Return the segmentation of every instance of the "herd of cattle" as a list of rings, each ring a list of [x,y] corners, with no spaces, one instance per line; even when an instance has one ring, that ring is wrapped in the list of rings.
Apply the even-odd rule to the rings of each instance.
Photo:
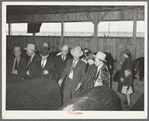
[[[121,106],[121,102],[119,98],[115,92],[111,88],[105,87],[95,87],[83,92],[78,94],[78,96],[77,96],[68,102],[67,104],[61,105],[61,91],[59,85],[53,80],[48,80],[44,78],[38,78],[40,79],[32,80],[26,80],[18,82],[12,83],[6,86],[6,110],[116,110],[122,110]],[[144,57],[143,57],[136,59],[134,62],[134,77],[137,78],[141,81],[143,80],[144,74]],[[115,62],[113,58],[110,53],[104,53],[108,56],[106,57],[107,63],[107,65],[111,74],[112,75],[113,75],[114,67],[114,62]],[[119,71],[118,71],[114,74],[113,79],[113,81],[119,81]],[[138,105],[133,107],[133,110],[144,110],[144,108],[141,108],[145,105],[143,103],[142,106],[137,108]],[[57,53],[58,52],[51,52],[50,54],[54,57]],[[27,57],[25,51],[24,50],[21,55]],[[144,97],[141,96],[140,102],[139,101],[136,103],[140,103],[143,99],[144,101]],[[10,56],[8,51],[7,57],[7,61],[9,57]],[[71,56],[70,52],[68,55]]]

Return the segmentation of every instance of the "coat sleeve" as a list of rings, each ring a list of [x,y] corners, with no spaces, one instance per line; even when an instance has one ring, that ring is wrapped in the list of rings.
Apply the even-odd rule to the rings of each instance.
[[[51,66],[49,71],[51,72],[51,76],[52,76],[54,80],[57,80],[57,73],[56,69],[53,58],[51,55],[50,60],[50,64]]]
[[[68,70],[70,66],[70,62],[72,61],[67,61],[66,65],[60,79],[64,80],[64,79],[68,73]]]
[[[84,82],[85,76],[86,65],[83,61],[82,63],[81,70],[81,77],[79,82],[82,83]]]
[[[24,78],[26,71],[27,64],[27,60],[24,58],[23,57],[22,67],[21,71],[19,75],[22,77],[20,78]]]

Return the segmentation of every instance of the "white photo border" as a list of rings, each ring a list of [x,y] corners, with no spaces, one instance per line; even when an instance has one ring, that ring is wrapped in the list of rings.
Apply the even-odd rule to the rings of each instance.
[[[148,6],[147,2],[141,1],[139,2],[2,2],[2,119],[147,119],[148,113],[148,72],[147,74],[148,66],[148,40],[147,36],[148,34],[148,28],[147,30],[148,24],[148,15],[147,17],[148,11]],[[22,111],[24,110],[18,111],[8,111],[4,108],[6,108],[6,72],[5,74],[6,70],[6,6],[9,5],[94,5],[117,5],[121,6],[128,5],[143,5],[145,8],[145,24],[146,22],[145,29],[145,39],[144,44],[145,50],[144,48],[145,54],[144,53],[145,61],[145,71],[144,91],[144,96],[145,100],[144,111],[78,111],[83,114],[80,115],[74,112],[74,114],[67,114],[67,112],[65,111],[36,111],[38,110],[32,111]]]

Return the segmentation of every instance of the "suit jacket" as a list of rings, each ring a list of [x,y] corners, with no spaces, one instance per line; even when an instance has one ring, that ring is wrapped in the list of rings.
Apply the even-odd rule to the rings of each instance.
[[[57,56],[55,56],[54,61],[56,69],[58,75],[58,79],[60,77],[66,65],[67,61],[71,59],[69,56],[66,56],[66,58],[63,62],[61,55]]]
[[[19,63],[16,70],[18,71],[18,74],[15,75],[15,80],[12,81],[18,81],[22,79],[23,78],[24,78],[26,70],[27,62],[25,58],[21,57],[20,58]],[[11,80],[12,78],[12,74],[13,76],[12,71],[14,62],[15,56],[13,56],[8,60],[7,67],[7,75],[8,75]]]
[[[27,75],[26,73],[26,79],[36,78],[37,76],[37,72],[36,74],[37,70],[36,72],[37,66],[37,62],[40,61],[40,56],[36,54],[35,54],[33,58],[32,59],[31,63],[29,65],[26,70],[26,72],[29,71],[30,75]],[[29,60],[28,59],[28,61],[29,61]]]
[[[86,65],[83,61],[79,59],[79,60],[75,67],[74,68],[73,76],[73,80],[70,80],[73,81],[75,83],[74,86],[76,88],[78,84],[79,83],[83,83],[85,76]],[[69,77],[70,72],[71,70],[71,68],[73,61],[72,59],[68,61],[64,70],[62,74],[61,79],[65,80],[63,79],[66,77],[65,83],[65,87],[64,88],[70,85],[67,85],[68,81],[70,81]]]
[[[41,63],[42,59],[39,59],[41,60],[37,62],[37,69],[36,72],[37,70],[37,75],[38,77],[45,76],[43,77],[54,78],[52,79],[57,80],[57,75],[54,63],[52,55],[51,57],[50,55],[47,59],[47,61],[43,69],[41,66]],[[43,73],[44,69],[45,70],[49,71],[49,74],[45,75]]]

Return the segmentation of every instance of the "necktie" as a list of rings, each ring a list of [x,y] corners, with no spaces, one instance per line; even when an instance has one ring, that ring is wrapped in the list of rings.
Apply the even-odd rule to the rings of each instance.
[[[63,55],[62,58],[63,62],[65,59],[65,57]]]
[[[100,72],[100,69],[97,74],[96,78],[97,80]]]
[[[42,59],[42,62],[41,67],[44,68],[44,61]]]
[[[72,65],[72,70],[75,66],[75,64],[77,60],[74,60],[73,64]]]
[[[29,69],[29,68],[31,61],[31,56],[28,62],[27,69],[28,71]]]
[[[16,58],[14,69],[17,70],[18,62],[18,58]]]

